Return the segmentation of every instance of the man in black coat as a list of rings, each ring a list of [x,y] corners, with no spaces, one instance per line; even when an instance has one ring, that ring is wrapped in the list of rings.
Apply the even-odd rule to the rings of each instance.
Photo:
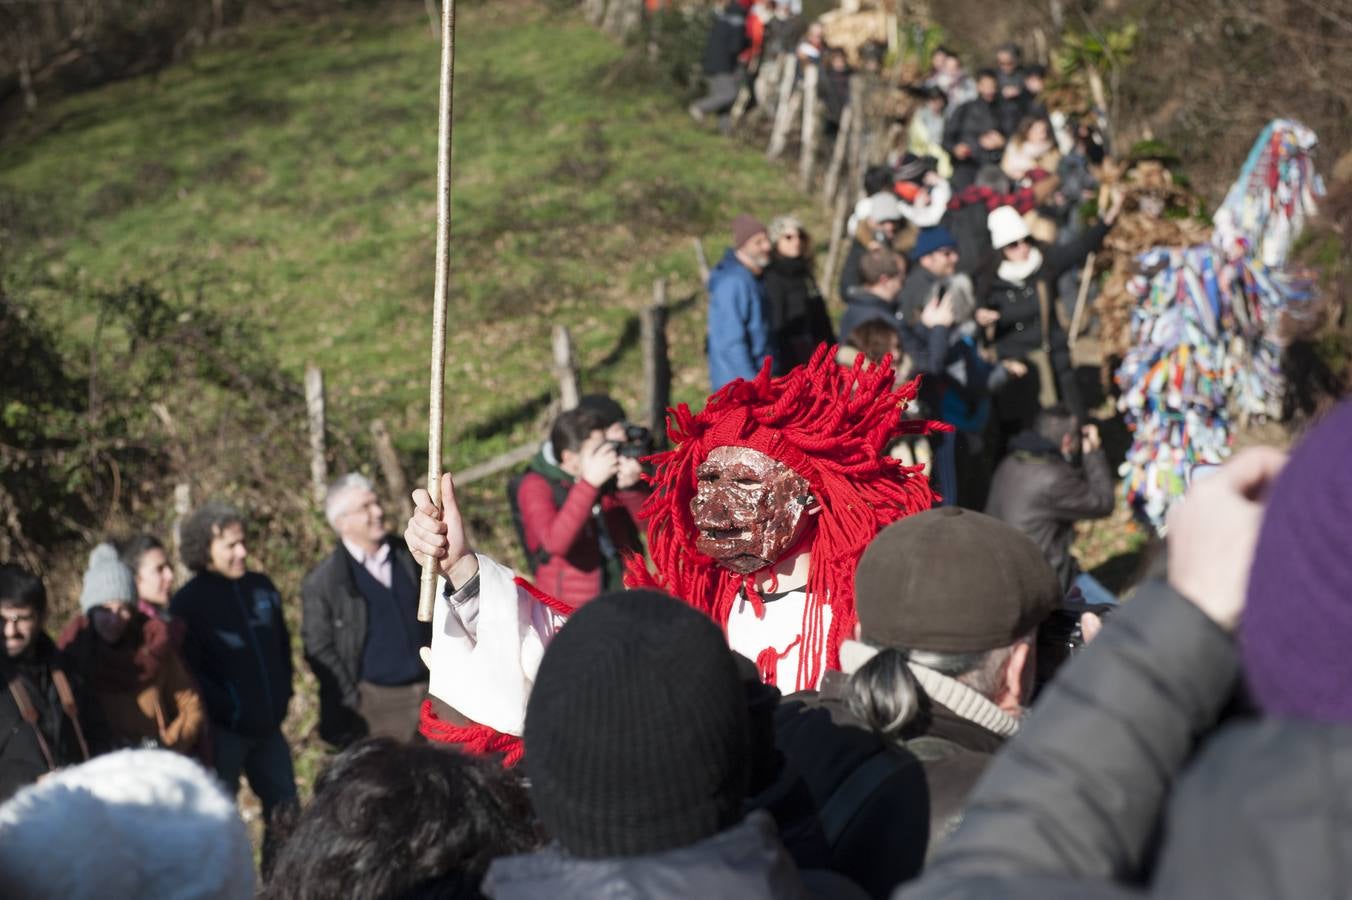
[[[727,132],[731,125],[730,111],[736,100],[742,82],[741,54],[751,45],[747,32],[747,12],[738,0],[731,0],[724,7],[715,12],[702,62],[703,72],[708,83],[708,95],[688,107],[691,116],[701,122],[707,114],[719,114],[720,129]]]
[[[1058,576],[1064,593],[1077,586],[1089,603],[1114,603],[1117,599],[1089,574],[1081,571],[1072,551],[1076,522],[1111,516],[1115,503],[1114,480],[1095,425],[1081,425],[1075,415],[1063,406],[1039,411],[1034,427],[1017,435],[1010,443],[1010,452],[996,468],[985,512],[1027,534],[1041,549]]]
[[[208,502],[182,524],[180,556],[194,575],[170,600],[171,613],[185,624],[183,660],[195,677],[211,723],[213,759],[217,774],[231,793],[237,792],[242,773],[261,801],[268,826],[276,809],[294,803],[297,795],[290,747],[281,729],[294,688],[290,641],[279,592],[267,576],[248,570],[243,513],[225,503]],[[265,857],[271,855],[271,830],[265,836]]]
[[[355,473],[342,477],[330,487],[325,505],[326,516],[340,540],[334,551],[306,575],[301,588],[303,607],[302,635],[305,655],[320,684],[320,737],[339,747],[367,734],[389,736],[406,741],[416,734],[421,704],[426,695],[428,673],[418,656],[419,647],[431,645],[431,626],[416,619],[419,572],[405,544],[386,533],[383,511],[368,479]]]
[[[973,184],[982,165],[1001,163],[1007,136],[1004,130],[1009,115],[1006,109],[1007,102],[1001,96],[996,73],[991,70],[981,70],[976,79],[978,97],[954,109],[945,126],[943,145],[953,161],[954,172],[950,181],[955,193]]]
[[[895,885],[916,875],[936,846],[956,827],[966,796],[1007,738],[1017,732],[1031,688],[1033,635],[1061,599],[1056,579],[1035,545],[1012,529],[982,514],[948,506],[908,517],[880,532],[863,555],[855,578],[860,637],[841,646],[842,672],[827,672],[819,691],[789,695],[776,713],[777,742],[814,797],[831,854],[831,869],[845,874],[876,897],[886,897]]]
[[[0,617],[3,621],[5,652],[0,661],[0,676],[7,686],[0,694],[0,800],[8,799],[13,793],[57,768],[80,763],[102,747],[104,734],[103,719],[59,650],[43,630],[47,612],[46,592],[41,580],[14,564],[0,565]]]

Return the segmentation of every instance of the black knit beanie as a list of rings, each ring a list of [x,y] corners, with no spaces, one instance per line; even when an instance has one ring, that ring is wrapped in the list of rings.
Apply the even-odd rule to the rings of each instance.
[[[592,858],[637,856],[687,846],[725,830],[740,819],[749,776],[747,705],[734,660],[718,627],[703,615],[668,596],[656,592],[634,591],[603,594],[577,611],[546,649],[527,708],[524,743],[533,807],[549,833],[573,856]]]

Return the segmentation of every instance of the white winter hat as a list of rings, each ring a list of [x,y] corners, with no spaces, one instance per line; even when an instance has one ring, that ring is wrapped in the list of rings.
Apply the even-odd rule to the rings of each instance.
[[[993,247],[998,250],[1016,242],[1030,237],[1030,231],[1022,216],[1012,206],[1000,206],[989,213],[987,223]]]
[[[245,899],[254,895],[254,875],[251,849],[242,820],[217,780],[192,759],[164,750],[127,750],[100,756],[84,764],[62,770],[19,792],[0,808],[0,865],[7,897],[32,898],[161,897]]]
[[[901,221],[904,217],[903,209],[897,197],[892,191],[882,191],[868,197],[868,218],[876,223],[891,221]]]

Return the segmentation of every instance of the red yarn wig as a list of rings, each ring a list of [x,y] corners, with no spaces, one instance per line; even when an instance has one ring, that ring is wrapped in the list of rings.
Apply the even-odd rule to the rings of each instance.
[[[810,684],[819,682],[824,639],[827,665],[839,669],[839,647],[855,627],[854,574],[859,557],[876,534],[891,522],[931,507],[936,497],[918,467],[906,467],[883,451],[896,436],[948,429],[940,423],[901,420],[905,408],[917,397],[918,378],[897,388],[890,358],[867,369],[862,354],[851,369],[835,363],[835,347],[822,346],[808,363],[779,378],[771,378],[769,360],[754,381],[734,380],[712,396],[701,413],[693,414],[685,403],[670,411],[668,434],[674,449],[654,456],[653,490],[640,514],[648,522],[649,550],[657,573],[650,573],[639,556],[628,559],[626,583],[670,592],[726,626],[737,595],[749,579],[725,569],[695,548],[697,532],[689,507],[697,489],[696,468],[718,446],[740,446],[757,450],[779,461],[807,480],[821,509],[805,538],[811,555],[807,587],[808,605],[800,657]],[[822,605],[829,603],[832,613],[829,635],[821,635]]]

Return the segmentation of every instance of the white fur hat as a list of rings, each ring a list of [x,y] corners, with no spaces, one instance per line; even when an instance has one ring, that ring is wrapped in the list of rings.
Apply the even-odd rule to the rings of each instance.
[[[250,844],[235,805],[212,775],[185,756],[162,750],[126,750],[98,757],[82,765],[64,769],[19,792],[0,808],[0,883],[7,898],[66,898],[159,897],[244,900],[254,895],[254,872]]]
[[[998,250],[1030,236],[1029,228],[1021,215],[1012,206],[1000,206],[989,213],[987,222],[993,248]]]

